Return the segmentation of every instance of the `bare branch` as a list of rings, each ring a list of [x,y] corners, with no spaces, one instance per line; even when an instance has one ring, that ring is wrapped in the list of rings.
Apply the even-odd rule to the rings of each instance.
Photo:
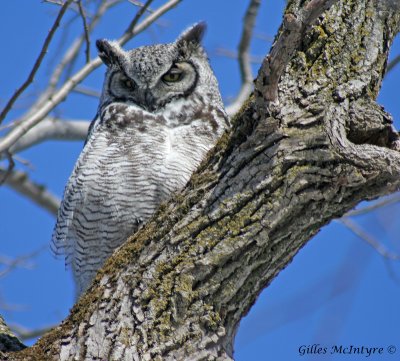
[[[144,20],[137,26],[128,32],[130,25],[126,32],[118,39],[118,43],[121,45],[125,44],[128,41],[134,36],[143,31],[158,19],[159,17],[179,4],[183,0],[168,0],[165,4],[161,6],[152,13]]]
[[[220,56],[236,60],[238,60],[238,56],[237,52],[224,48],[217,48],[215,54],[216,56]],[[251,64],[261,64],[264,57],[262,56],[255,56],[250,54],[249,56],[249,60]]]
[[[84,34],[73,41],[72,45],[69,47],[61,61],[58,64],[50,77],[50,79],[47,87],[42,93],[38,100],[31,107],[26,114],[22,117],[21,121],[25,121],[27,119],[40,109],[48,100],[51,96],[65,71],[67,67],[70,67],[70,64],[74,62],[78,55],[81,47],[85,39]],[[107,10],[121,2],[123,0],[114,0],[112,1],[102,0],[95,13],[89,26],[89,32],[93,31],[99,21],[103,16]]]
[[[77,93],[88,96],[93,97],[98,99],[101,95],[101,94],[98,90],[94,89],[81,85],[77,86],[72,90],[76,93]]]
[[[90,43],[89,28],[88,28],[86,16],[85,11],[82,5],[82,0],[79,0],[78,3],[79,13],[82,19],[83,25],[84,34],[86,45],[85,55],[86,57],[86,62],[87,64],[90,60]]]
[[[400,55],[398,55],[392,60],[391,60],[387,66],[386,72],[385,76],[392,70],[400,63]]]
[[[331,304],[331,307],[322,309],[322,316],[318,324],[314,337],[320,342],[324,340],[336,340],[345,323],[343,321],[347,319],[347,315],[351,309],[352,300],[354,300],[356,294],[362,278],[373,256],[368,249],[360,249],[359,244],[352,243],[347,251],[344,259],[336,270],[331,279],[327,279],[326,285],[327,297],[325,305],[331,300],[337,298],[335,302]],[[342,315],[334,323],[329,322],[333,314]],[[313,293],[308,293],[316,295],[321,291],[316,288]],[[348,294],[345,297],[337,297],[344,293]],[[355,262],[355,255],[357,255],[357,262]],[[326,328],[327,323],[331,326]]]
[[[59,64],[54,71],[50,78],[49,85],[45,92],[47,94],[54,90],[60,79],[66,67],[78,56],[80,48],[85,40],[85,35],[82,35],[75,40],[70,47],[66,52],[63,58]],[[89,33],[91,33],[99,21],[103,16],[107,10],[121,2],[121,0],[117,0],[111,1],[103,0],[99,6],[88,28]]]
[[[269,105],[277,100],[278,94],[278,82],[286,66],[292,58],[293,54],[300,44],[304,32],[307,27],[312,25],[322,13],[335,3],[338,0],[311,0],[304,6],[298,14],[285,14],[281,31],[271,50],[270,54],[265,58],[259,71],[259,75],[255,86],[257,91],[262,95],[259,102],[260,109],[265,108],[265,104]],[[261,98],[264,101],[261,103]]]
[[[126,33],[131,33],[138,22],[146,10],[150,5],[153,1],[154,0],[147,0],[145,4],[141,7],[137,13],[134,18],[129,25],[125,32]]]
[[[39,248],[33,251],[24,255],[19,256],[13,259],[10,259],[6,257],[2,256],[0,260],[0,263],[6,266],[6,268],[0,272],[0,278],[11,272],[13,270],[18,267],[29,268],[27,269],[33,268],[33,264],[28,262],[32,261],[32,259],[36,257],[42,252],[46,249],[48,249],[48,245],[44,245]]]
[[[240,71],[242,80],[244,83],[253,81],[253,76],[250,63],[249,56],[249,50],[256,18],[261,2],[261,0],[251,0],[246,12],[244,19],[243,30],[241,39],[238,47],[239,61]]]
[[[97,56],[88,63],[77,72],[57,91],[47,100],[32,114],[6,135],[0,142],[0,153],[8,149],[23,135],[30,129],[42,120],[52,110],[62,101],[63,101],[72,90],[79,83],[85,78],[94,70],[101,65],[101,61]],[[118,40],[119,44],[123,45],[134,36],[145,30],[148,27],[158,18],[181,2],[183,0],[170,0],[156,10],[146,18],[129,33],[125,32]]]
[[[40,53],[28,77],[22,85],[16,91],[10,99],[0,114],[0,123],[2,122],[8,113],[11,109],[13,105],[18,98],[32,82],[36,73],[40,66],[47,52],[48,47],[53,38],[56,31],[59,26],[61,20],[70,4],[74,0],[67,0],[65,2],[60,10],[56,19],[45,40]]]
[[[349,229],[356,235],[360,238],[365,241],[370,245],[381,255],[386,258],[390,260],[400,260],[400,255],[392,252],[386,249],[382,244],[382,243],[373,238],[371,235],[366,232],[353,221],[347,217],[343,217],[338,220]]]
[[[0,266],[5,267],[7,268],[1,271],[0,272],[0,277],[3,277],[14,269],[18,267],[26,269],[31,269],[33,268],[33,264],[28,261],[30,260],[22,259],[19,257],[12,259],[4,255],[0,255]]]
[[[144,7],[144,4],[142,2],[134,0],[128,0],[130,3],[136,6],[140,7]],[[150,12],[150,13],[154,12],[151,8],[147,7],[146,7],[145,11]]]
[[[24,135],[10,148],[10,152],[13,154],[20,152],[37,144],[49,140],[61,140],[76,141],[83,140],[86,138],[90,122],[85,120],[61,120],[56,118],[48,117]]]
[[[251,0],[250,2],[243,20],[243,29],[241,39],[238,48],[238,55],[239,63],[242,85],[238,95],[233,103],[226,108],[228,115],[232,115],[238,111],[244,102],[249,96],[253,88],[253,76],[251,66],[251,61],[249,51],[254,27],[257,15],[261,2],[261,0]]]
[[[25,196],[41,207],[47,210],[52,215],[56,216],[59,208],[60,201],[57,196],[48,191],[44,186],[36,183],[30,180],[28,174],[18,171],[10,171],[4,183],[19,193]],[[0,176],[4,176],[7,171],[0,168]]]
[[[50,4],[55,5],[62,7],[64,4],[63,0],[43,0],[42,2]],[[72,5],[71,3],[70,9],[76,12],[77,13],[79,13],[79,11],[78,7],[74,2]]]
[[[259,33],[255,33],[253,37],[254,38],[270,43],[272,43],[274,39],[272,36],[261,32],[257,32]]]
[[[1,174],[0,175],[0,186],[7,181],[12,171],[15,166],[15,163],[11,154],[8,150],[4,152],[6,157],[8,161],[8,165],[7,170],[3,170],[5,171]]]
[[[29,329],[20,325],[16,324],[10,324],[9,326],[13,333],[15,333],[18,338],[22,341],[30,340],[30,339],[42,336],[43,335],[47,332],[53,328],[57,326],[58,325],[52,325],[44,327],[33,329]]]
[[[391,196],[383,198],[377,201],[372,204],[359,209],[353,210],[346,213],[344,217],[356,216],[365,214],[375,210],[386,206],[395,203],[400,202],[400,193],[398,193]]]

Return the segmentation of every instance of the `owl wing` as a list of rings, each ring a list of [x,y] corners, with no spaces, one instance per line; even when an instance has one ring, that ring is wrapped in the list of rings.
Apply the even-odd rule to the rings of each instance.
[[[120,143],[114,140],[117,136],[116,129],[122,134],[126,132],[126,128],[109,129],[105,123],[96,118],[89,134],[85,145],[77,161],[65,188],[63,199],[58,212],[57,221],[52,235],[51,248],[55,255],[65,255],[67,265],[71,264],[76,275],[90,270],[90,265],[100,267],[104,259],[108,258],[112,251],[122,243],[131,232],[136,230],[139,224],[140,217],[137,213],[138,207],[132,200],[139,190],[127,189],[123,176],[134,168],[132,164],[127,162],[128,155],[123,152]],[[134,144],[134,138],[132,133],[130,139]],[[129,152],[134,148],[130,143]],[[129,180],[134,185],[135,181]],[[134,155],[132,162],[136,160]]]
[[[51,243],[51,249],[56,256],[65,255],[68,263],[71,255],[73,252],[77,235],[73,225],[73,222],[75,210],[79,209],[83,204],[85,196],[84,193],[84,185],[82,177],[84,173],[84,169],[90,155],[91,149],[90,132],[89,134],[84,147],[77,161],[66,185],[62,201],[58,212],[56,224],[53,231]]]

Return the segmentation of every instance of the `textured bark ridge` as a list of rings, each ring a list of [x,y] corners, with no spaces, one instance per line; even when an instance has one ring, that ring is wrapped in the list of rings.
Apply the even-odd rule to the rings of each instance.
[[[231,360],[233,356],[233,340],[240,320],[249,310],[258,295],[291,260],[301,247],[325,224],[349,210],[362,200],[374,198],[395,191],[400,184],[400,155],[397,150],[397,133],[393,130],[391,117],[375,102],[385,69],[389,49],[394,36],[399,29],[400,17],[390,2],[367,0],[340,0],[312,26],[306,29],[301,41],[279,82],[277,102],[266,103],[263,67],[259,73],[255,92],[234,120],[234,129],[225,135],[183,192],[162,207],[145,228],[131,238],[109,261],[97,277],[94,284],[73,309],[70,316],[58,327],[43,337],[35,346],[7,356],[11,360]],[[296,14],[304,0],[289,1],[285,16]]]

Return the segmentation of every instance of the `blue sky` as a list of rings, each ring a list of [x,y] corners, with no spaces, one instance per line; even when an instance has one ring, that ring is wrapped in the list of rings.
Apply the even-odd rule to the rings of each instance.
[[[335,220],[309,242],[263,293],[241,325],[235,343],[235,360],[317,360],[316,356],[299,356],[298,349],[301,345],[319,344],[329,347],[336,344],[381,347],[395,345],[400,352],[399,328],[400,270],[398,263],[385,261],[374,249],[355,236]],[[0,311],[9,323],[16,323],[29,328],[40,327],[60,322],[68,313],[73,303],[73,287],[71,278],[62,261],[54,258],[49,251],[48,245],[55,221],[54,217],[6,187],[0,187],[0,256],[14,257],[41,249],[31,263],[32,269],[18,268],[0,280]],[[240,84],[238,66],[235,60],[216,55],[219,48],[235,50],[240,37],[242,19],[248,1],[236,0],[231,1],[187,0],[160,20],[158,25],[131,41],[126,48],[159,42],[173,41],[179,33],[192,23],[202,20],[207,22],[209,28],[203,41],[220,84],[221,92],[226,103],[236,94]],[[0,76],[0,107],[25,79],[30,70],[56,14],[57,7],[38,0],[4,0],[0,17],[0,34],[2,49]],[[66,182],[82,146],[82,142],[62,142],[50,141],[23,152],[18,156],[30,162],[29,168],[17,161],[17,168],[28,172],[31,178],[61,197]],[[400,252],[399,235],[399,205],[395,204],[355,219],[363,228],[393,251]],[[81,24],[78,20],[69,33],[62,37],[58,34],[34,83],[21,98],[9,116],[8,121],[18,117],[35,98],[46,81],[50,68],[59,55],[62,44],[72,39],[81,31]],[[100,25],[92,38],[115,38],[124,30],[135,13],[135,7],[127,3],[112,11]],[[57,110],[57,114],[65,117],[91,120],[96,111],[98,100],[73,93]],[[255,33],[272,37],[281,21],[284,0],[264,1],[257,22]],[[396,120],[400,120],[400,102],[399,97],[400,65],[385,79],[379,100]],[[100,90],[104,71],[104,66],[84,81],[84,85]],[[258,56],[265,55],[271,45],[264,40],[256,37],[252,44],[252,54]],[[392,50],[392,57],[400,53],[400,42],[398,38]],[[340,360],[344,357],[319,356],[321,360]],[[398,359],[386,354],[378,360]],[[365,356],[351,356],[351,360],[365,360]],[[83,64],[83,57],[79,57],[76,69]],[[156,1],[154,7],[163,2]],[[254,65],[254,75],[258,66]]]

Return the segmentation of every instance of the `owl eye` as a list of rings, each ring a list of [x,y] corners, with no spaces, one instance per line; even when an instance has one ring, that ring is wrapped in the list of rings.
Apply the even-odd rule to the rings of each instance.
[[[124,86],[125,87],[129,89],[132,89],[133,87],[133,83],[132,81],[128,79],[124,79],[122,82],[122,83]]]
[[[167,73],[163,75],[162,80],[168,83],[177,82],[178,82],[181,80],[182,80],[184,74],[182,70],[175,66],[176,67],[172,67]]]

